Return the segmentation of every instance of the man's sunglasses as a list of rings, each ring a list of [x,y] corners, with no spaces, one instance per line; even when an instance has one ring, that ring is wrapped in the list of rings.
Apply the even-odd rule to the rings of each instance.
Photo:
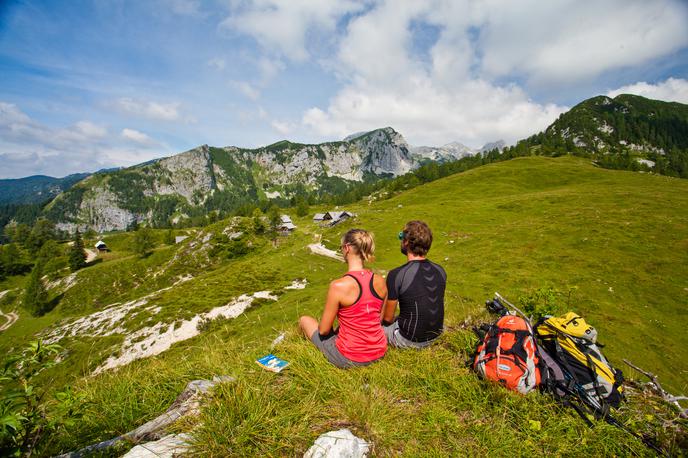
[[[400,231],[398,234],[398,238],[399,240],[403,240],[404,238],[404,231]]]

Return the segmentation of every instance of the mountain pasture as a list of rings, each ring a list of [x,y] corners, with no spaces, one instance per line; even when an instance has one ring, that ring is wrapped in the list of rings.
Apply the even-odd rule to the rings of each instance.
[[[173,324],[224,305],[244,293],[271,292],[278,300],[258,300],[236,319],[219,318],[202,324],[202,333],[157,355],[96,376],[89,375],[110,356],[118,354],[123,335],[68,337],[62,361],[39,376],[42,382],[56,391],[69,384],[82,400],[76,423],[54,430],[41,446],[42,455],[62,452],[119,435],[162,413],[189,380],[231,374],[238,382],[221,385],[196,418],[179,421],[174,430],[193,432],[195,452],[203,456],[292,455],[304,452],[321,432],[346,427],[373,444],[373,455],[561,455],[643,455],[649,453],[639,441],[601,422],[592,431],[571,411],[564,410],[544,395],[520,396],[479,380],[466,366],[476,340],[469,325],[490,319],[482,305],[495,291],[520,304],[544,290],[557,311],[575,310],[596,327],[610,362],[633,378],[639,376],[621,362],[622,357],[656,374],[672,393],[688,392],[688,316],[688,181],[660,176],[600,169],[580,157],[526,157],[481,167],[418,187],[389,198],[360,202],[348,207],[358,218],[325,230],[291,212],[297,231],[275,243],[250,232],[249,223],[224,221],[199,229],[183,244],[160,247],[145,259],[126,252],[128,233],[104,239],[113,250],[110,258],[78,272],[75,284],[63,292],[58,307],[42,318],[31,318],[19,307],[20,295],[8,294],[0,305],[4,313],[18,307],[20,319],[0,335],[0,351],[16,351],[24,343],[83,316],[148,295],[147,306],[160,308],[121,321],[127,333],[158,322]],[[343,371],[331,367],[312,345],[299,335],[296,322],[301,314],[320,316],[329,282],[344,272],[344,263],[311,253],[307,245],[319,241],[329,248],[338,250],[340,237],[349,227],[362,227],[375,233],[377,261],[370,266],[382,275],[403,262],[396,233],[411,219],[426,220],[435,234],[429,258],[445,267],[448,274],[445,323],[447,330],[440,343],[425,351],[390,351],[382,361],[366,368]],[[634,429],[661,435],[675,452],[686,447],[685,435],[663,430],[660,417],[671,410],[646,401],[632,391],[619,416]],[[234,224],[244,225],[246,253],[235,256],[222,231]],[[291,363],[280,375],[262,371],[253,360],[271,352]],[[284,289],[300,278],[308,280],[305,289]],[[287,338],[271,350],[271,342],[283,332]],[[315,207],[310,213],[331,210]]]

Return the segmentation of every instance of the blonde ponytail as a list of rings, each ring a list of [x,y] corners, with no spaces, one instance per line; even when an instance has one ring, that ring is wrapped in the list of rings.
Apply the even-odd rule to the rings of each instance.
[[[363,229],[350,229],[342,238],[342,245],[349,245],[364,262],[372,262],[374,259],[375,246],[374,241],[373,234]]]

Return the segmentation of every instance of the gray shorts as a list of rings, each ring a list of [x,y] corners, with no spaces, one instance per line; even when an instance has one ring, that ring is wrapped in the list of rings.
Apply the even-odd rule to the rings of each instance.
[[[415,342],[407,339],[401,335],[399,328],[398,321],[395,321],[394,323],[388,326],[382,326],[390,346],[398,348],[412,348],[421,349],[427,347],[438,340],[439,336],[431,340],[423,342]]]
[[[349,359],[342,355],[336,345],[336,340],[339,338],[336,335],[325,340],[321,340],[319,332],[316,330],[312,335],[311,340],[316,347],[323,353],[328,361],[336,367],[344,369],[353,367],[366,366],[375,361],[365,362],[356,362]]]

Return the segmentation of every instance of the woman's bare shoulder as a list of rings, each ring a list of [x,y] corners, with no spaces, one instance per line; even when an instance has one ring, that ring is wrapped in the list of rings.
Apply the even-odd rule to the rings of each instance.
[[[355,280],[349,276],[344,276],[333,280],[332,280],[330,284],[330,288],[339,291],[345,292],[352,287],[356,285],[356,280]]]
[[[386,294],[387,290],[386,283],[386,279],[380,275],[376,274],[374,274],[373,285],[376,291],[377,292],[382,295]]]

